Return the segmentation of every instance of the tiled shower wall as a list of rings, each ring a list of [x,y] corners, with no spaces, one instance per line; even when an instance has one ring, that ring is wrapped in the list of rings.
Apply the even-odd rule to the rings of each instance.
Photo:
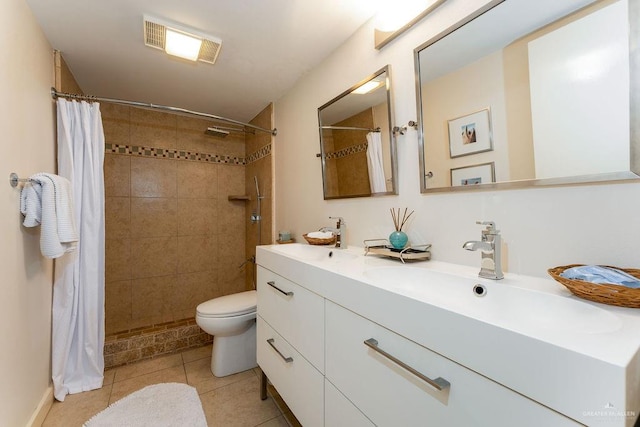
[[[205,300],[247,289],[245,271],[237,267],[246,259],[246,202],[228,201],[228,195],[241,195],[245,193],[245,136],[234,132],[223,139],[204,135],[204,131],[212,122],[164,113],[103,103],[101,107],[106,143],[105,165],[106,229],[106,328],[105,364],[114,365],[203,343],[211,339],[193,324],[196,306]]]
[[[246,259],[255,256],[255,246],[260,243],[264,245],[273,243],[273,204],[274,198],[271,146],[272,136],[267,133],[257,131],[253,134],[247,133],[246,138],[247,165],[245,171],[245,194],[251,197],[247,204],[246,225],[247,240],[246,251]],[[267,129],[272,129],[273,106],[269,105],[249,123]],[[260,238],[258,238],[258,224],[250,221],[252,211],[257,210],[256,191],[254,177],[257,177],[261,195],[265,198],[261,199],[261,211]],[[252,290],[255,286],[255,265],[247,264],[245,271],[247,288]]]
[[[330,143],[324,146],[327,153],[325,161],[327,170],[325,174],[327,196],[336,197],[347,195],[352,196],[364,196],[371,195],[366,153],[367,145],[366,135],[368,131],[344,130],[323,130],[323,138]],[[368,108],[340,122],[335,123],[334,126],[359,127],[367,129],[375,127],[373,110]]]

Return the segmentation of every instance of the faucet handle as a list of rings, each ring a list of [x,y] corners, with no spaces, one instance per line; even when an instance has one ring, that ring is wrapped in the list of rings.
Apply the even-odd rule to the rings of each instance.
[[[341,224],[346,225],[346,224],[343,218],[341,217],[334,217],[330,216],[329,219],[336,219],[338,220],[338,224]]]
[[[491,221],[476,221],[476,224],[481,225],[485,225],[486,227],[485,232],[493,234],[494,233],[499,233],[499,230],[496,229],[496,225],[495,222]]]

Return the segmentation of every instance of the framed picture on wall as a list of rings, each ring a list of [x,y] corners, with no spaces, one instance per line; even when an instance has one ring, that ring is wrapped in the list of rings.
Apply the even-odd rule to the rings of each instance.
[[[481,164],[451,169],[451,186],[470,186],[495,182],[495,171],[494,162]]]
[[[448,125],[450,156],[452,158],[494,150],[493,149],[490,116],[490,109],[488,108],[454,119],[448,120]]]

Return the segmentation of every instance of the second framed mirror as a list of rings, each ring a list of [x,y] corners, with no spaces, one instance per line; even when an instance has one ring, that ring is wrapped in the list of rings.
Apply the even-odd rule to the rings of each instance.
[[[324,194],[324,199],[363,197],[397,194],[397,168],[396,145],[393,133],[393,119],[391,98],[390,72],[389,65],[385,67],[350,88],[322,106],[318,110]]]

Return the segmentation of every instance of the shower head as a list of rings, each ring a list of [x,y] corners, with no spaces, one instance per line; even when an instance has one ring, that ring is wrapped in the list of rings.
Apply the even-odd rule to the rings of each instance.
[[[225,138],[231,132],[215,127],[208,127],[204,133],[207,135],[221,138]]]

